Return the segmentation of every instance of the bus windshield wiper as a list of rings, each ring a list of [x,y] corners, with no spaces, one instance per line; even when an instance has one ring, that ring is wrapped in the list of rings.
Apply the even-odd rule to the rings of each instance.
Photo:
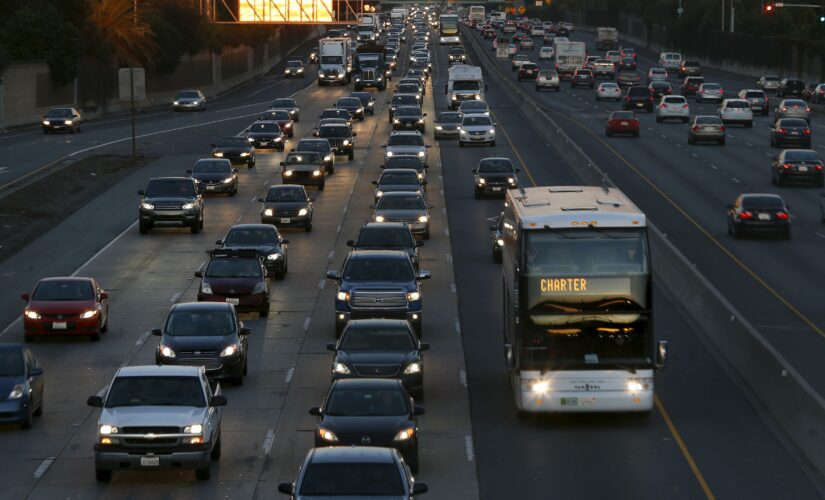
[[[563,232],[553,228],[548,225],[545,225],[544,228],[545,229],[566,239],[575,239]]]
[[[610,362],[603,362],[599,361],[598,365],[602,366],[608,366],[620,369],[621,370],[630,372],[632,374],[636,374],[637,371],[636,368],[618,363]]]

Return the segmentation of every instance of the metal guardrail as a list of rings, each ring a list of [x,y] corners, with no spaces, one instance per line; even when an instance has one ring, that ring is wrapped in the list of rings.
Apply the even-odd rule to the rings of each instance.
[[[765,408],[776,425],[798,449],[821,476],[825,473],[825,400],[753,326],[696,268],[667,238],[654,224],[650,223],[650,240],[652,257],[655,262],[654,271],[657,281],[681,308],[698,334],[719,353],[747,384],[751,397],[757,399]],[[517,107],[545,140],[564,161],[573,175],[584,185],[614,185],[607,175],[561,128],[548,114],[553,111],[539,103],[511,79],[492,56],[467,29],[462,28],[463,38],[469,41],[480,58],[485,60],[485,66],[498,74],[497,82],[507,86],[519,97]]]

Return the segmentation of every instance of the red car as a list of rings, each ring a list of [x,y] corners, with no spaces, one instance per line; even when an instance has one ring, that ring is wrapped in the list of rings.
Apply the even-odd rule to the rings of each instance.
[[[615,134],[630,134],[634,137],[639,137],[640,131],[640,122],[632,111],[613,111],[609,116],[606,125],[606,134],[609,138]]]
[[[699,89],[699,88],[704,82],[704,77],[689,76],[691,77],[686,77],[681,87],[681,95],[686,96],[691,95],[695,95]]]
[[[538,65],[534,63],[525,63],[520,66],[518,73],[517,81],[526,80],[536,80],[540,69]]]
[[[30,342],[35,336],[58,335],[89,335],[94,342],[100,339],[100,334],[108,329],[108,295],[93,278],[73,277],[45,278],[39,282],[32,293],[24,293],[20,297],[28,303],[23,313],[24,339]]]

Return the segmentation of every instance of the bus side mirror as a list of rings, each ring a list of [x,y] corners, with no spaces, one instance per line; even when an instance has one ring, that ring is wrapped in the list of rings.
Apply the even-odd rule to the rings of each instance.
[[[668,354],[668,341],[664,340],[660,340],[657,344],[656,360],[655,367],[657,371],[661,371],[665,368],[667,364]]]

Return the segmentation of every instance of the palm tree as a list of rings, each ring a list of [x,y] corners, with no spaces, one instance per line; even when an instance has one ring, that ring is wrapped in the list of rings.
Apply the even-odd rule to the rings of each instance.
[[[150,25],[138,17],[132,0],[91,0],[89,21],[99,32],[102,37],[107,43],[118,63],[122,63],[132,67],[147,65],[159,48],[155,41],[155,37]]]

